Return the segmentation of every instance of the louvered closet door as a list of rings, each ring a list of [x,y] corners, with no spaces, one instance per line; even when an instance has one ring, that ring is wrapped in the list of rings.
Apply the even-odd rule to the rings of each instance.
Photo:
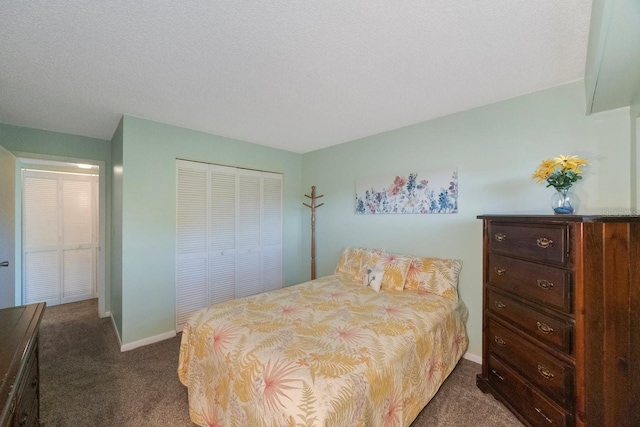
[[[58,175],[27,171],[25,170],[23,180],[23,304],[29,304],[39,302],[45,302],[49,305],[61,304],[61,291],[59,234],[60,212],[59,206]]]
[[[238,257],[236,297],[242,297],[262,292],[260,261],[261,257],[260,251],[261,241],[261,172],[245,170],[238,170]]]
[[[228,167],[211,165],[210,170],[210,190],[211,194],[210,219],[210,252],[209,305],[234,299],[236,286],[236,224],[237,202],[237,169]]]
[[[282,287],[282,250],[283,218],[282,205],[283,197],[282,193],[283,189],[282,175],[276,174],[263,173],[262,178],[263,195],[262,200],[262,225],[261,230],[262,240],[261,244],[262,258],[261,266],[263,287],[263,291],[268,291],[278,289]]]
[[[95,239],[94,216],[97,211],[93,194],[95,180],[93,177],[78,175],[61,175],[61,182],[62,219],[61,240],[62,262],[62,303],[78,301],[92,298],[95,293],[95,273],[96,267],[94,261]]]
[[[204,164],[182,161],[177,161],[177,208],[176,241],[176,329],[181,331],[183,325],[191,314],[208,305],[208,291],[207,287],[209,274],[208,267],[208,212],[209,208],[208,199],[209,190],[208,185],[208,166]]]
[[[97,265],[95,255],[98,246],[96,226],[97,220],[96,176],[34,171],[24,171],[23,191],[23,303],[28,304],[45,301],[50,305],[78,301],[96,297],[97,293],[96,271]]]
[[[282,175],[186,161],[177,160],[176,289],[176,330],[181,331],[183,325],[192,313],[209,305],[282,287],[282,234],[283,230],[282,189]]]

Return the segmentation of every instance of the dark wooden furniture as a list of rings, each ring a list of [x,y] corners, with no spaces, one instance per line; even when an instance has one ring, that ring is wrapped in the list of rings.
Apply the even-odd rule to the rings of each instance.
[[[3,376],[0,386],[0,426],[39,426],[39,390],[38,335],[39,324],[44,313],[45,303],[9,308],[0,310],[0,370]]]
[[[514,413],[526,426],[640,426],[640,216],[558,216],[482,215],[484,228],[483,297],[483,367],[476,384],[482,391],[491,393]]]

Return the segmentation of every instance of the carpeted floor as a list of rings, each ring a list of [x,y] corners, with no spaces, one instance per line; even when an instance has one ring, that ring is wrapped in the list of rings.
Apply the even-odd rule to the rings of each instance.
[[[182,386],[177,377],[177,367],[180,336],[126,352],[121,354],[111,319],[98,319],[97,314],[97,299],[47,308],[40,329],[41,420],[44,427],[69,426],[193,426],[189,419],[186,387]],[[457,427],[461,426],[490,427],[523,426],[518,420],[490,395],[483,394],[475,385],[475,376],[480,370],[480,365],[463,359],[445,382],[436,395],[413,423],[411,427]]]

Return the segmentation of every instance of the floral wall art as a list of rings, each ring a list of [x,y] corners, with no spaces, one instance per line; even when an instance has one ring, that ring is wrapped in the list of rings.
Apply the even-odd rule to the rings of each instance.
[[[458,191],[457,168],[448,168],[421,172],[411,172],[405,175],[395,175],[363,178],[356,181],[356,214],[389,214],[396,213],[405,214],[458,213]]]

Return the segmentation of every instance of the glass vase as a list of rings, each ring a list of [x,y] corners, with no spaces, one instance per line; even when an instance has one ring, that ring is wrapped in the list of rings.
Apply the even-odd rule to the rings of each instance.
[[[561,189],[556,189],[556,192],[552,195],[551,200],[551,204],[554,214],[562,215],[565,214],[574,214],[574,207],[572,204],[572,194],[569,190],[569,188],[563,188]]]

